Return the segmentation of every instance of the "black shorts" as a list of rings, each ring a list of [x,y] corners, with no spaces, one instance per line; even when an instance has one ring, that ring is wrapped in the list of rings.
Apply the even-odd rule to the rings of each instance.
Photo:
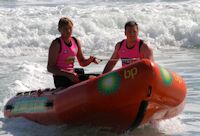
[[[66,88],[74,84],[76,84],[70,80],[70,79],[64,76],[54,76],[56,75],[53,76],[54,80],[54,84],[56,88],[58,88],[62,87]],[[87,80],[89,76],[87,75],[79,75],[79,80],[82,81]]]

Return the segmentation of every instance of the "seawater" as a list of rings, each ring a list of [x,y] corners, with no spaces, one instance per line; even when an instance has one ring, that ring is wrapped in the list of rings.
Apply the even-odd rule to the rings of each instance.
[[[33,136],[43,135],[56,136],[60,135],[75,136],[83,135],[92,136],[112,135],[123,136],[144,136],[148,135],[157,136],[200,136],[200,109],[199,105],[200,93],[200,71],[200,13],[200,2],[197,0],[138,0],[134,1],[130,0],[96,0],[92,1],[86,0],[78,0],[74,2],[67,0],[8,0],[0,0],[0,86],[0,135],[9,136],[24,136],[28,135]],[[94,55],[105,60],[98,65],[93,64],[84,68],[86,72],[101,72],[112,53],[116,43],[124,38],[124,23],[129,20],[134,20],[138,22],[140,32],[139,34],[141,38],[149,42],[154,52],[155,62],[170,70],[174,71],[183,77],[188,87],[188,93],[185,108],[182,114],[172,119],[166,120],[154,125],[146,125],[129,132],[122,134],[117,134],[96,128],[89,128],[86,126],[72,128],[66,125],[60,126],[43,126],[22,118],[12,119],[6,119],[3,115],[3,107],[9,98],[14,96],[17,92],[49,87],[54,88],[52,76],[46,69],[48,53],[48,49],[52,40],[59,36],[57,29],[58,19],[63,16],[71,17],[75,24],[73,34],[81,40],[83,51],[86,56]],[[75,67],[80,67],[77,63]],[[114,68],[119,68],[119,64]]]

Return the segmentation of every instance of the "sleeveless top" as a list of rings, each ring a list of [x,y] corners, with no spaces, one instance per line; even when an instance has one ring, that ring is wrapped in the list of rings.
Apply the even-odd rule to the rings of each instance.
[[[69,71],[73,69],[74,67],[75,58],[78,52],[78,48],[76,43],[75,38],[70,37],[72,38],[70,39],[71,43],[71,46],[66,45],[63,39],[61,37],[59,38],[60,42],[60,52],[58,56],[56,66],[60,69]]]
[[[135,45],[131,48],[128,48],[127,45],[127,40],[125,39],[121,41],[121,43],[120,47],[118,51],[119,58],[121,58],[122,64],[122,66],[125,66],[137,60],[141,59],[140,50],[141,45],[142,47],[143,41],[144,40],[141,40],[138,38]]]

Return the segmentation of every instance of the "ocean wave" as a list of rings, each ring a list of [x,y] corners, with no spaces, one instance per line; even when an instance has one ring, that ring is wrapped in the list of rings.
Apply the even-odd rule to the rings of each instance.
[[[21,6],[13,8],[3,7],[0,8],[0,51],[0,56],[5,56],[9,54],[14,57],[20,49],[23,53],[29,49],[34,51],[37,50],[48,50],[49,47],[52,40],[56,38],[59,34],[57,30],[57,23],[60,17],[67,15],[72,18],[75,24],[74,35],[81,40],[84,52],[102,53],[112,52],[116,43],[124,38],[124,25],[127,20],[135,20],[138,22],[140,31],[139,35],[143,39],[149,41],[153,48],[161,49],[166,48],[200,48],[200,42],[200,2],[195,0],[189,1],[183,1],[173,2],[172,0],[168,3],[163,0],[152,0],[141,4],[142,0],[132,3],[128,1],[124,1],[124,3],[116,3],[118,0],[114,2],[107,0],[100,0],[105,4],[96,5],[91,3],[90,5],[85,4],[81,5],[76,3],[72,4],[68,4],[64,3],[60,5],[50,6]],[[27,3],[23,1],[12,1],[18,3]],[[49,2],[44,0],[39,2]],[[58,1],[59,3],[64,1]]]

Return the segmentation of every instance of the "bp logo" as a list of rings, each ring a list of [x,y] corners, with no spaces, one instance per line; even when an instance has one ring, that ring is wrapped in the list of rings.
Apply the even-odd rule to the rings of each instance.
[[[162,79],[166,86],[167,84],[167,86],[171,85],[172,81],[172,74],[169,72],[164,68],[160,66],[159,66]]]
[[[104,95],[109,95],[115,93],[118,89],[120,85],[120,81],[121,79],[119,74],[115,72],[113,72],[99,79],[98,84],[98,89],[100,92],[101,93],[106,94]]]

